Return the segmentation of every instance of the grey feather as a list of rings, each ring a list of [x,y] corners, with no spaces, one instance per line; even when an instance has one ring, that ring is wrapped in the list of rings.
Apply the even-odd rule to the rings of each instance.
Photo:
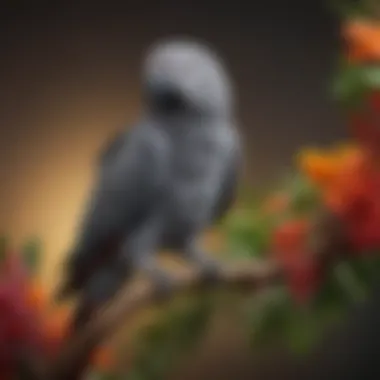
[[[126,149],[128,141],[128,136],[129,134],[127,130],[122,130],[115,133],[104,145],[99,154],[97,163],[100,171],[103,169],[106,164],[112,164],[114,159],[121,150]]]
[[[100,163],[96,182],[82,222],[80,226],[78,238],[73,249],[70,253],[67,265],[67,282],[58,293],[60,298],[80,289],[96,269],[110,259],[110,251],[116,249],[119,242],[124,235],[136,228],[150,210],[158,195],[157,189],[164,157],[158,132],[147,125],[135,126],[129,137],[130,145],[121,134],[115,144],[111,145],[113,149],[107,151]]]
[[[116,135],[101,155],[96,183],[75,245],[69,260],[66,289],[74,291],[83,290],[82,302],[77,314],[82,323],[88,316],[88,310],[96,308],[108,300],[135,271],[143,270],[164,287],[170,283],[169,277],[156,264],[156,252],[162,249],[175,249],[183,253],[185,257],[207,271],[213,267],[199,247],[198,239],[203,231],[226,213],[234,200],[240,166],[241,148],[235,119],[232,84],[220,60],[214,52],[206,46],[190,40],[172,40],[156,44],[148,54],[144,68],[143,92],[145,97],[142,121],[126,134]]]

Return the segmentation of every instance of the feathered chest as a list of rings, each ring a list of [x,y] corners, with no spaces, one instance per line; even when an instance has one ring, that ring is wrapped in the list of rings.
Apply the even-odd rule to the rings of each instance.
[[[175,138],[171,138],[170,149],[169,169],[168,173],[170,181],[179,182],[189,185],[193,182],[197,181],[201,178],[211,169],[210,167],[212,162],[211,158],[215,155],[219,154],[220,148],[220,144],[218,140],[218,136],[207,131],[203,131],[198,129],[194,129],[180,134]]]

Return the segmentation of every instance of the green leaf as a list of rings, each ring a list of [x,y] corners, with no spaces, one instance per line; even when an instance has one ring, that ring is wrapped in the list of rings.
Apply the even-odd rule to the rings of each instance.
[[[293,353],[299,354],[303,354],[309,350],[313,345],[316,341],[319,333],[319,327],[317,322],[313,316],[305,310],[299,311],[298,309],[298,313],[294,312],[292,317],[289,319],[289,323],[286,330],[287,341],[286,343]]]
[[[287,192],[290,196],[290,208],[292,213],[297,216],[301,216],[310,215],[320,204],[320,195],[318,189],[313,185],[309,179],[302,175],[295,172],[288,180],[285,184],[285,188]]]
[[[362,297],[361,289],[356,282],[354,277],[347,276],[347,271],[343,277],[345,289],[342,289],[342,280],[340,276],[337,276],[337,267],[333,267],[327,274],[321,289],[311,304],[304,308],[293,306],[293,310],[289,317],[289,322],[285,335],[288,346],[295,354],[302,354],[306,353],[315,346],[324,335],[327,330],[327,328],[342,320],[345,314],[352,304]],[[343,269],[340,266],[339,270]]]
[[[348,300],[354,302],[352,303],[363,301],[366,297],[366,290],[363,286],[355,271],[352,267],[349,262],[339,262],[334,269],[334,273],[337,281],[339,284],[343,294]]]
[[[368,89],[363,79],[362,74],[359,67],[355,66],[349,66],[343,69],[342,69],[333,83],[332,92],[333,97],[347,107],[357,107],[361,106],[363,101],[364,95]]]
[[[165,313],[162,318],[146,328],[137,335],[137,339],[135,344],[136,350],[135,361],[131,373],[135,379],[164,380],[169,372],[180,360],[185,354],[194,348],[203,335],[212,310],[212,304],[207,296],[193,300],[186,300],[178,306],[174,306]]]
[[[341,286],[339,282],[336,277],[335,271],[335,267],[331,267],[325,275],[323,282],[319,291],[315,297],[313,301],[313,306],[315,310],[319,310],[324,309],[329,310],[329,314],[339,314],[341,310],[347,306],[347,299],[343,296]]]
[[[317,297],[315,301],[307,305],[298,305],[294,303],[286,287],[268,290],[252,300],[248,315],[248,334],[252,347],[264,348],[273,345],[283,344],[291,350],[294,354],[301,355],[308,353],[323,335],[327,327],[338,321],[341,317],[345,309],[342,302],[342,293],[338,291],[337,284],[332,281],[333,277],[328,281],[321,294]]]
[[[351,108],[357,108],[362,106],[365,100],[365,95],[371,91],[380,89],[380,66],[366,65],[354,65],[346,63],[342,68],[336,79],[333,83],[332,91],[334,98],[341,102],[345,106]]]
[[[362,287],[366,289],[367,293],[372,287],[374,283],[378,278],[380,274],[380,257],[379,252],[364,252],[361,257],[352,259],[349,262],[351,266],[352,271],[354,272],[357,279],[361,283]]]
[[[373,252],[363,252],[361,256],[347,260],[338,264],[335,268],[334,272],[335,280],[340,291],[340,293],[344,295],[347,304],[351,304],[362,300],[366,298],[372,289],[380,274],[380,256],[377,251]]]
[[[134,369],[134,370],[128,372],[128,380],[150,380],[140,372]]]
[[[239,185],[237,197],[239,204],[243,205],[248,208],[255,207],[256,204],[257,206],[257,200],[259,196],[259,193],[256,187],[255,188],[250,185],[247,183],[242,183]]]
[[[328,8],[333,12],[345,18],[364,17],[372,16],[370,12],[367,8],[364,1],[350,0],[329,0],[327,3]]]
[[[256,257],[261,255],[268,250],[273,222],[268,218],[260,214],[257,209],[247,209],[243,210],[234,210],[227,220],[223,230],[225,234],[228,248],[228,253],[240,258],[245,257]]]
[[[111,373],[105,373],[97,371],[91,371],[88,376],[88,380],[121,380],[121,379],[118,375]]]
[[[26,243],[22,249],[23,258],[26,265],[28,269],[31,273],[36,273],[36,272],[39,268],[40,263],[42,246],[41,241],[37,238],[30,238]]]
[[[280,288],[276,289],[272,289],[264,292],[254,298],[248,310],[248,327],[250,342],[252,347],[266,347],[283,340],[285,336],[285,332],[289,322],[289,318],[292,306],[289,297],[289,295],[286,288]]]
[[[340,315],[335,309],[323,308],[316,309],[312,307],[306,308],[302,308],[298,307],[293,309],[293,313],[289,319],[289,323],[286,330],[287,344],[290,350],[297,355],[303,355],[308,354],[323,337],[328,327],[329,327],[338,320]]]
[[[366,83],[368,83],[368,86],[374,89],[379,89],[380,87],[380,65],[376,65],[378,66],[371,66],[365,67],[361,70],[363,70],[363,76],[365,80]]]

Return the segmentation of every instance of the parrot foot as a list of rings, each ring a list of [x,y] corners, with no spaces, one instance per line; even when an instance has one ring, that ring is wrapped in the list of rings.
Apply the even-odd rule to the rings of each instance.
[[[214,284],[214,283],[219,281],[221,274],[221,265],[216,261],[211,259],[206,261],[201,265],[200,269],[201,281],[205,284]]]
[[[152,280],[154,285],[155,291],[156,296],[159,301],[164,301],[168,299],[172,294],[174,289],[175,284],[175,280],[171,275],[161,272],[160,273],[156,273],[152,276]]]
[[[203,251],[193,239],[190,244],[186,248],[184,252],[187,259],[198,267],[200,271],[201,281],[207,284],[212,284],[219,281],[221,274],[221,265],[218,261],[211,257],[211,255]]]

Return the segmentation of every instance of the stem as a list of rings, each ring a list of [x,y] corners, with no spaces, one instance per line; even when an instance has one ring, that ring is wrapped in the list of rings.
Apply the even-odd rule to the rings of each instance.
[[[366,296],[365,289],[362,287],[354,273],[350,267],[347,263],[340,263],[337,267],[335,271],[337,277],[340,285],[343,290],[350,301],[359,302],[364,300]]]

